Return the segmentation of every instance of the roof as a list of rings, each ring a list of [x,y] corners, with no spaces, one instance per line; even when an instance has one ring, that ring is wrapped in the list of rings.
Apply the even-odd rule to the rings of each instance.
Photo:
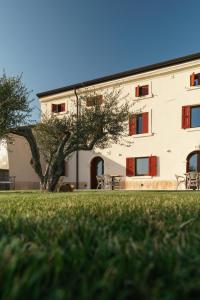
[[[179,64],[184,63],[195,60],[200,59],[200,52],[198,52],[190,55],[158,63],[145,66],[118,73],[111,75],[106,76],[83,82],[78,83],[76,84],[70,85],[63,87],[39,93],[37,95],[39,98],[52,95],[59,93],[77,89],[94,85],[95,84],[107,82],[112,80],[119,79],[130,76],[155,70]]]

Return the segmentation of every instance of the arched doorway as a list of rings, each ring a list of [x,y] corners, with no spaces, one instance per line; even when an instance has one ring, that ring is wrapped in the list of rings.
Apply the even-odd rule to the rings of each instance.
[[[104,174],[104,160],[100,157],[96,157],[92,159],[90,168],[91,180],[91,189],[96,189],[97,187],[97,181],[96,176],[99,176]]]
[[[200,173],[200,151],[194,151],[190,153],[187,157],[186,172],[196,172]]]

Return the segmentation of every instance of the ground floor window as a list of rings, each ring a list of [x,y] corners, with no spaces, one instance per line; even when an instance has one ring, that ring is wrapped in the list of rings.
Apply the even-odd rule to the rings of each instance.
[[[144,157],[142,158],[136,158],[135,163],[135,175],[138,176],[144,176],[149,174],[149,159],[148,157]]]
[[[135,176],[157,176],[157,156],[150,156],[148,157],[130,157],[126,158],[126,176],[130,176],[128,177]]]
[[[186,172],[199,172],[200,174],[200,151],[194,151],[192,152],[188,155],[187,160]]]

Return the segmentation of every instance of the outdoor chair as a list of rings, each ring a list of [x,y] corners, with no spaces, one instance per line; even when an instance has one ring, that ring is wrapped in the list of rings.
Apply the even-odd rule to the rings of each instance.
[[[118,189],[120,189],[120,185],[121,179],[120,177],[113,177],[112,180],[112,188],[113,190]]]
[[[97,182],[97,189],[103,189],[104,187],[104,180],[103,176],[96,176]]]
[[[111,189],[112,187],[112,177],[110,176],[111,175],[105,174],[103,178],[104,178],[104,189]]]
[[[185,176],[183,176],[175,174],[176,180],[176,185],[177,183],[176,190],[178,190],[178,188],[181,184],[185,184],[183,185],[186,186],[186,180]]]
[[[196,190],[194,189],[199,189],[199,174],[196,172],[190,172],[186,174],[186,187],[187,189],[191,189]]]

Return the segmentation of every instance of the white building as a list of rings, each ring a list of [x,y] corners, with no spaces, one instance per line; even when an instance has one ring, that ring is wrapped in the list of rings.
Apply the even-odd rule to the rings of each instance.
[[[75,184],[78,180],[79,188],[96,188],[95,178],[97,173],[114,174],[122,175],[122,188],[129,189],[174,189],[176,185],[175,174],[182,175],[188,171],[196,170],[200,173],[200,53],[191,55],[109,76],[69,86],[44,92],[38,94],[42,112],[54,113],[61,116],[75,109],[75,91],[79,94],[95,89],[98,95],[102,94],[104,90],[113,87],[120,87],[124,95],[128,93],[131,101],[136,101],[132,118],[129,125],[130,140],[134,143],[129,147],[114,145],[109,149],[90,151],[80,151],[77,159],[76,152],[66,164],[66,181]],[[30,188],[39,186],[37,177],[29,164],[30,154],[27,143],[22,138],[18,138],[8,153],[8,158],[10,175],[16,176],[16,188]]]

